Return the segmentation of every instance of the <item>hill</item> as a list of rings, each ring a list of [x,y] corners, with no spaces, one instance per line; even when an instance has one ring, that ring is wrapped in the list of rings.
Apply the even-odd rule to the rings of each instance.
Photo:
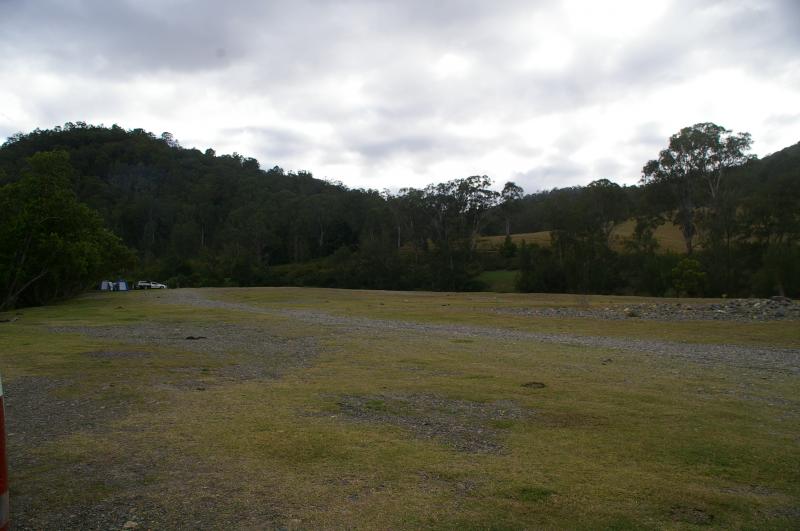
[[[512,248],[496,254],[506,226],[516,230],[512,241],[542,244],[531,264],[536,280],[525,289],[606,293],[679,294],[800,294],[800,259],[796,248],[800,232],[800,143],[726,173],[719,196],[712,198],[698,179],[692,191],[695,253],[682,267],[686,273],[673,273],[680,259],[664,251],[685,252],[684,229],[676,217],[676,188],[667,181],[623,188],[603,178],[588,185],[533,193],[498,196],[488,176],[473,176],[392,194],[350,189],[342,184],[315,179],[310,172],[288,173],[276,165],[266,169],[254,158],[183,148],[168,132],[157,136],[143,130],[88,125],[82,122],[13,136],[0,149],[0,186],[20,181],[34,153],[64,151],[72,168],[69,181],[78,200],[100,214],[105,224],[138,257],[135,265],[106,273],[156,279],[178,286],[308,285],[346,288],[457,290],[481,289],[476,279],[483,271],[520,268],[520,258]],[[552,234],[558,234],[558,249],[547,249]]]
[[[654,236],[659,245],[658,252],[664,252],[685,253],[685,249],[679,229],[671,223],[664,223],[655,228]],[[611,244],[612,249],[621,252],[625,250],[625,242],[631,240],[634,234],[636,223],[636,219],[628,219],[613,228]],[[528,244],[535,244],[543,246],[551,246],[551,231],[541,231],[537,232],[510,234],[513,243],[520,245],[524,242]],[[499,248],[505,241],[505,235],[496,235],[481,237],[478,244],[482,250],[489,251]]]

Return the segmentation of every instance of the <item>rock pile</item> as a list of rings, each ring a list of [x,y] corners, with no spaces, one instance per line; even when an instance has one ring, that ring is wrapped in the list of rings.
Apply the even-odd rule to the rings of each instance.
[[[552,307],[499,309],[499,313],[548,317],[580,317],[613,320],[638,319],[651,320],[709,320],[742,321],[800,320],[800,304],[784,297],[774,297],[770,299],[731,299],[713,303],[680,302],[676,303],[652,303],[621,305],[598,308]]]

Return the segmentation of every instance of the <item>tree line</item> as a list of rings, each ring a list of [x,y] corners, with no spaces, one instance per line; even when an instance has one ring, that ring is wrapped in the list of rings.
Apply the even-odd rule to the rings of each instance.
[[[157,136],[143,130],[89,125],[82,122],[11,136],[0,148],[0,280],[4,307],[45,302],[83,290],[101,277],[121,275],[164,280],[173,286],[303,285],[384,289],[473,290],[484,288],[479,279],[481,271],[504,269],[517,271],[518,290],[663,295],[798,295],[800,274],[800,143],[759,161],[750,155],[751,136],[706,123],[685,128],[671,137],[666,147],[644,166],[640,185],[622,187],[604,178],[583,186],[526,193],[514,183],[506,183],[498,193],[489,176],[478,175],[396,192],[356,189],[318,179],[308,172],[287,172],[277,166],[264,170],[254,158],[184,148],[168,133]],[[676,225],[684,241],[684,253],[665,252],[653,234],[661,224]],[[515,242],[510,234],[549,231],[549,245]],[[619,248],[612,238],[620,222],[635,219],[634,234]],[[489,249],[479,243],[485,235],[506,235],[505,243]]]

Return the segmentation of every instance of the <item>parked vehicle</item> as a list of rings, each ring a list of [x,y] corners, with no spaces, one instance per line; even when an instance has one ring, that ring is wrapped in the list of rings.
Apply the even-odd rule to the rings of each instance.
[[[167,289],[167,286],[164,284],[152,281],[147,281],[141,280],[136,283],[136,289]]]

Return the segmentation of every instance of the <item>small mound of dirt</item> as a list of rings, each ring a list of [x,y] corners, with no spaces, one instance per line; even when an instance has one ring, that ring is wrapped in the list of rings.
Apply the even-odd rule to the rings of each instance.
[[[512,426],[514,421],[526,418],[533,412],[523,409],[511,401],[501,401],[486,403],[449,399],[433,395],[378,395],[374,396],[342,396],[338,403],[341,412],[350,418],[371,422],[383,422],[410,430],[416,437],[426,439],[436,439],[458,451],[480,453],[499,453],[504,449],[501,441],[502,429]]]

